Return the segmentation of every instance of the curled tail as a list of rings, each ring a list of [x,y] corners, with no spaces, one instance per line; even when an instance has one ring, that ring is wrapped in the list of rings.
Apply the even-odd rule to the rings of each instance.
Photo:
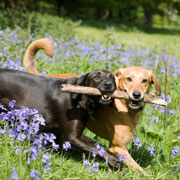
[[[24,65],[27,71],[32,74],[37,75],[41,75],[36,68],[35,61],[36,60],[35,57],[36,54],[39,49],[43,49],[48,56],[53,57],[53,46],[51,40],[46,38],[42,38],[44,39],[39,39],[31,43],[28,47],[25,53],[23,63],[24,61]]]

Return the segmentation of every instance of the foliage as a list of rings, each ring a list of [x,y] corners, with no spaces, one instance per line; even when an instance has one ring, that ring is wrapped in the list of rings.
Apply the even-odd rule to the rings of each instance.
[[[11,23],[13,22],[12,18],[14,14],[10,15],[7,11],[1,11],[0,13],[1,25],[1,29],[3,29],[8,27],[11,29],[17,29],[17,28],[22,32],[20,32],[23,39],[27,39],[28,36],[35,36],[35,37],[39,36],[43,36],[45,32],[50,35],[54,37],[63,38],[67,40],[71,39],[74,35],[74,28],[78,26],[81,22],[81,21],[73,21],[69,19],[63,18],[56,16],[49,15],[45,13],[43,14],[36,12],[29,13],[25,13],[17,12],[16,23]],[[52,29],[54,29],[53,33],[52,34]],[[18,28],[21,27],[21,29]]]
[[[109,169],[107,165],[103,162],[91,156],[83,155],[71,149],[71,147],[66,141],[59,152],[53,152],[48,148],[41,149],[36,159],[32,160],[28,166],[27,161],[30,154],[30,150],[34,144],[26,138],[21,141],[24,136],[18,135],[24,131],[22,124],[19,125],[20,120],[18,113],[23,114],[24,109],[14,110],[11,103],[7,113],[1,114],[1,124],[0,147],[1,159],[0,164],[1,168],[0,173],[1,178],[14,178],[26,179],[30,177],[37,179],[63,179],[68,178],[91,179],[104,179],[131,178],[135,179],[144,178],[141,173],[130,171],[126,166],[120,170],[116,171]],[[132,142],[129,144],[128,149],[134,158],[145,170],[150,175],[146,178],[163,178],[174,179],[180,178],[180,169],[179,165],[180,159],[180,105],[180,91],[178,87],[180,76],[180,61],[175,57],[168,56],[168,100],[167,123],[167,127],[165,131],[163,129],[163,118],[164,108],[157,106],[147,105],[143,116],[139,124]],[[82,41],[75,37],[68,40],[53,37],[48,34],[44,35],[53,41],[54,49],[54,57],[51,59],[45,56],[42,52],[37,54],[37,68],[44,74],[72,73],[81,74],[88,72],[94,69],[107,69],[113,72],[120,67],[132,65],[139,65],[147,68],[153,70],[160,82],[162,89],[164,93],[164,68],[162,58],[165,54],[157,54],[148,49],[143,49],[139,47],[125,46],[116,41],[110,36],[106,35],[106,42],[103,44],[97,41]],[[22,64],[23,55],[26,48],[30,42],[42,36],[32,35],[27,36],[26,41],[22,37],[22,29],[17,27],[15,32],[8,29],[0,29],[0,67],[5,68],[18,69],[16,70],[25,71]],[[94,135],[86,129],[85,133],[94,138],[102,145],[108,149],[108,142]],[[44,163],[50,165],[47,171],[43,171]],[[17,132],[16,128],[20,127],[19,134],[14,137],[14,132]],[[104,151],[98,144],[99,154]],[[119,160],[124,161],[124,157],[118,157]],[[22,122],[26,124],[24,120],[28,118],[26,115]],[[20,154],[16,154],[20,148]],[[14,111],[17,114],[14,116]]]
[[[86,1],[78,0],[73,0],[60,1],[54,0],[50,1],[44,0],[37,1],[33,0],[1,0],[0,7],[7,11],[9,15],[10,14],[14,24],[17,24],[18,20],[18,16],[24,16],[23,12],[27,13],[31,11],[41,12],[55,15],[68,16],[85,19],[89,18],[106,19],[120,19],[126,21],[131,21],[131,22],[151,24],[153,23],[153,16],[157,16],[163,19],[163,24],[168,24],[172,22],[174,23],[169,16],[174,16],[179,15],[180,8],[180,4],[178,0],[132,0],[134,1],[128,0],[84,0]]]

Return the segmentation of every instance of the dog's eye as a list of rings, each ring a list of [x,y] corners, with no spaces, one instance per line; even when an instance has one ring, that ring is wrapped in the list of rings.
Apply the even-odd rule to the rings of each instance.
[[[147,79],[143,79],[142,82],[143,83],[147,83],[148,80]]]
[[[98,75],[94,76],[94,78],[95,80],[99,80],[101,76],[97,74]]]
[[[131,77],[127,77],[126,79],[128,82],[132,82],[132,78]]]

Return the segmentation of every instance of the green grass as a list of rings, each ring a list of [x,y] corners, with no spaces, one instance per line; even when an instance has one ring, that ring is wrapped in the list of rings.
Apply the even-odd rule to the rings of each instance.
[[[145,109],[144,113],[138,125],[136,132],[142,143],[142,147],[138,150],[130,141],[128,148],[136,162],[138,162],[150,176],[144,177],[141,173],[131,170],[125,166],[119,170],[110,169],[103,160],[98,159],[94,159],[87,154],[84,157],[92,162],[97,161],[100,163],[100,171],[97,173],[89,173],[90,167],[83,167],[82,159],[83,153],[72,150],[66,152],[62,150],[56,153],[49,149],[45,149],[52,154],[51,163],[51,170],[43,173],[41,157],[28,166],[26,163],[26,156],[16,155],[13,151],[14,146],[21,147],[22,150],[27,149],[28,145],[17,142],[12,142],[9,137],[0,136],[0,179],[7,179],[10,175],[10,170],[15,166],[20,179],[30,179],[29,174],[31,167],[40,172],[42,179],[143,179],[176,179],[180,178],[180,170],[175,170],[174,165],[180,164],[180,152],[175,158],[172,158],[171,151],[173,147],[178,146],[180,149],[180,142],[176,139],[180,132],[180,100],[179,77],[176,78],[172,76],[173,72],[169,72],[168,77],[168,94],[171,98],[172,102],[168,106],[169,109],[173,109],[176,113],[172,115],[168,114],[166,122],[166,130],[163,129],[163,115],[154,107],[148,104]],[[125,51],[128,46],[132,44],[155,51],[158,56],[162,48],[167,47],[167,52],[171,55],[180,58],[179,46],[180,32],[180,27],[153,27],[116,22],[107,22],[93,21],[83,22],[79,27],[70,20],[60,19],[46,14],[44,18],[39,14],[35,16],[41,21],[39,24],[33,20],[34,26],[38,26],[34,39],[44,38],[43,29],[48,28],[48,23],[51,19],[51,26],[48,30],[48,35],[57,37],[52,40],[59,42],[62,37],[68,40],[74,35],[91,45],[96,41],[99,41],[106,46],[107,45],[119,43],[123,44],[121,51]],[[56,55],[50,64],[50,58],[43,56],[37,56],[37,64],[39,71],[46,70],[47,74],[70,73],[74,73],[78,74],[85,73],[97,68],[106,69],[106,63],[100,60],[97,62],[88,63],[89,56],[84,57],[79,55],[71,56],[70,54],[67,58],[63,59],[65,53],[59,46],[55,46],[54,48]],[[0,58],[2,64],[7,61],[9,57],[14,61],[18,58],[22,63],[23,53],[31,40],[28,36],[29,32],[25,28],[18,31],[18,42],[13,42],[16,36],[12,35],[9,39],[9,32],[3,32],[0,44],[0,53],[3,52],[3,49],[8,47],[8,50]],[[160,82],[162,89],[164,94],[164,75],[160,70],[163,66],[163,62],[158,61],[157,69],[153,70]],[[97,136],[86,129],[84,133],[95,139],[108,150],[109,145],[107,141]],[[113,62],[111,66],[108,70],[113,71],[125,65]],[[148,145],[155,147],[155,156],[152,158],[147,150]],[[75,42],[74,44],[70,45],[69,52],[75,52],[79,49],[73,47],[79,43]],[[133,65],[145,59],[141,57],[134,57]],[[159,117],[159,122],[154,122],[151,124],[150,119],[154,116]],[[56,21],[60,21],[63,28],[62,34],[58,32],[60,31]],[[90,37],[93,41],[87,41]],[[113,30],[106,29],[113,27]],[[43,28],[39,28],[43,23]],[[113,61],[113,58],[107,61]],[[173,174],[171,177],[171,170]],[[22,40],[22,45],[20,40]]]
[[[106,22],[98,21],[92,22],[94,21],[89,21],[82,23],[82,25],[75,28],[77,37],[84,40],[84,39],[88,40],[88,38],[99,41],[104,43],[106,42],[106,38],[105,38],[108,34],[112,35],[112,37],[120,43],[124,44],[126,46],[132,45],[150,49],[156,52],[156,53],[160,53],[165,47],[167,50],[169,55],[174,56],[180,58],[180,50],[179,52],[180,46],[180,27],[178,26],[157,26],[137,25],[132,23],[112,22],[108,21]]]

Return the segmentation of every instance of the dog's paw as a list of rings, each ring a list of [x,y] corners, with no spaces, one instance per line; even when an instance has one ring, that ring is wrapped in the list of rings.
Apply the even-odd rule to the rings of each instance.
[[[121,167],[121,163],[118,159],[113,156],[109,156],[108,158],[108,162],[109,166],[110,166],[115,169],[119,169]]]

